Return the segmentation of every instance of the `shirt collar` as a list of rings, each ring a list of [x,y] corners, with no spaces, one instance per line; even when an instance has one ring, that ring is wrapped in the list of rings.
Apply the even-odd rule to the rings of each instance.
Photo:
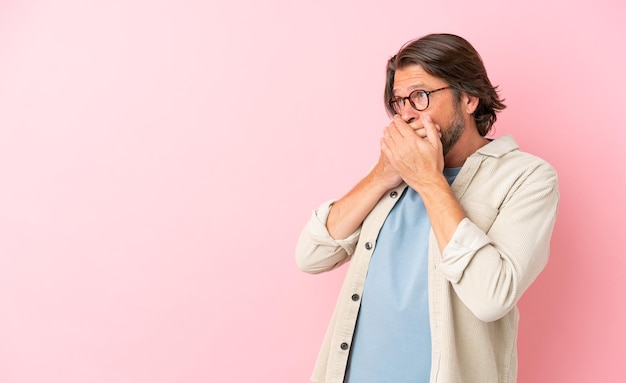
[[[477,150],[476,154],[477,153],[482,155],[494,157],[498,158],[503,156],[508,153],[519,149],[519,147],[513,136],[507,135],[493,140],[491,142]]]

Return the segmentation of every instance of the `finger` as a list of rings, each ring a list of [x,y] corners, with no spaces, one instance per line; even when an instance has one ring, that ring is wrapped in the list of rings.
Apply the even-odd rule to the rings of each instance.
[[[392,129],[394,129],[391,125],[384,128],[382,140],[387,141],[391,141],[393,140],[392,135]]]
[[[390,162],[390,158],[392,154],[390,149],[384,137],[380,141],[380,146],[381,152],[385,158],[387,162]]]
[[[441,129],[439,125],[434,123],[430,117],[431,116],[425,115],[420,121],[420,123],[421,127],[415,128],[415,132],[419,137],[423,138],[427,138],[427,134],[426,127],[427,124],[431,124],[434,126],[438,133],[441,138]]]
[[[381,139],[381,150],[387,150],[387,154],[390,150],[390,146],[393,146],[394,142],[392,131],[393,127],[389,126],[384,129],[384,133],[382,138]]]
[[[434,126],[437,131],[440,132],[441,130],[440,126],[432,121],[431,117],[428,115],[427,115],[422,119],[423,123],[422,124],[425,129],[426,125],[430,125]]]
[[[440,126],[434,123],[429,115],[426,115],[423,119],[423,124],[425,132],[426,137],[429,137],[429,134],[439,142],[440,142],[440,138],[442,137],[441,130]],[[434,133],[429,133],[430,129],[434,131]],[[433,142],[431,141],[431,143],[435,143]]]
[[[394,120],[392,120],[390,124],[386,127],[384,132],[384,136],[390,146],[392,144],[395,142],[400,142],[404,140],[404,136],[400,130],[399,130],[397,125],[396,125]]]
[[[397,129],[400,134],[404,137],[408,137],[412,134],[414,133],[414,129],[407,123],[402,119],[400,115],[395,115],[392,121],[392,123]]]
[[[385,133],[381,141],[381,150],[385,155],[390,162],[390,163],[394,163],[394,158],[401,156],[402,146],[405,140],[400,134],[397,129],[392,123],[385,129]]]
[[[415,133],[421,138],[426,138],[427,136],[427,134],[425,128],[422,127],[417,129],[416,128]]]
[[[440,140],[441,135],[437,130],[433,123],[429,124],[426,124],[425,128],[427,135],[427,140],[434,146],[432,147],[438,148],[442,145],[441,142],[441,138]]]

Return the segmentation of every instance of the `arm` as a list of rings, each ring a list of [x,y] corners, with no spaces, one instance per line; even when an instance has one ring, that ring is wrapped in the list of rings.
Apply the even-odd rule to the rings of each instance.
[[[467,217],[464,211],[444,176],[443,173],[438,173],[433,177],[431,182],[422,186],[419,190],[428,213],[432,228],[436,238],[439,249],[443,249],[447,246],[461,221]]]
[[[376,165],[365,178],[361,181],[345,196],[333,204],[326,224],[328,231],[333,238],[344,238],[354,232],[361,224],[379,200],[387,191],[400,184],[402,180],[393,169],[391,169],[385,157],[381,155],[380,159]]]
[[[354,251],[360,233],[359,229],[344,239],[340,240],[336,240],[330,236],[326,227],[326,222],[333,201],[324,204],[315,210],[303,230],[296,246],[296,262],[299,268],[303,271],[312,274],[316,274],[334,269],[338,267],[347,261]]]
[[[406,183],[419,193],[423,200],[440,250],[445,248],[460,222],[466,217],[464,212],[443,174],[444,163],[443,150],[441,139],[440,127],[432,121],[426,114],[423,118],[423,129],[414,130],[412,126],[404,122],[399,116],[395,116],[386,130],[382,143],[382,150],[392,166],[396,169]]]
[[[401,120],[395,118],[386,131],[383,151],[408,184],[420,193],[424,201],[443,260],[436,268],[449,280],[460,299],[477,317],[484,321],[497,320],[508,313],[545,266],[549,253],[549,242],[554,224],[559,197],[556,174],[546,162],[528,171],[515,187],[510,185],[509,196],[497,210],[473,214],[462,207],[441,173],[443,162],[440,143],[436,136],[436,128],[429,119],[424,119],[427,140],[416,137]]]
[[[361,224],[386,191],[396,186],[401,182],[401,178],[390,167],[382,154],[379,161],[366,177],[361,181],[344,197],[333,203],[326,203],[315,212],[302,232],[296,248],[296,261],[301,270],[311,273],[318,273],[331,270],[346,262],[353,253],[360,231]]]
[[[444,249],[442,263],[436,267],[451,283],[456,293],[468,308],[479,318],[484,321],[496,320],[507,314],[517,303],[523,293],[536,278],[546,265],[549,256],[550,240],[555,220],[559,197],[556,174],[549,165],[545,164],[533,172],[505,201],[497,212],[493,212],[494,216],[490,217],[484,212],[477,214],[468,213],[473,220],[466,218],[462,220],[456,229],[449,243]]]

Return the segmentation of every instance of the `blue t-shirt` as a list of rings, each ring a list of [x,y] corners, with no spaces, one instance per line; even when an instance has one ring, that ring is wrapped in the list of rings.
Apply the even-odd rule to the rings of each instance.
[[[423,202],[419,194],[408,186],[389,214],[378,236],[367,274],[355,334],[352,341],[351,352],[345,382],[354,383],[429,383],[431,363],[431,340],[428,303],[428,250],[431,225]],[[461,168],[444,168],[444,174],[451,184]]]

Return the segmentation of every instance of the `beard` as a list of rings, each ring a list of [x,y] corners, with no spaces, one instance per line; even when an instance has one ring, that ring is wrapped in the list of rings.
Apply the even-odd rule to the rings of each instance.
[[[454,115],[450,124],[446,129],[442,129],[442,135],[441,139],[444,158],[448,153],[452,149],[459,139],[465,127],[464,121],[462,117],[459,102],[455,102]]]

